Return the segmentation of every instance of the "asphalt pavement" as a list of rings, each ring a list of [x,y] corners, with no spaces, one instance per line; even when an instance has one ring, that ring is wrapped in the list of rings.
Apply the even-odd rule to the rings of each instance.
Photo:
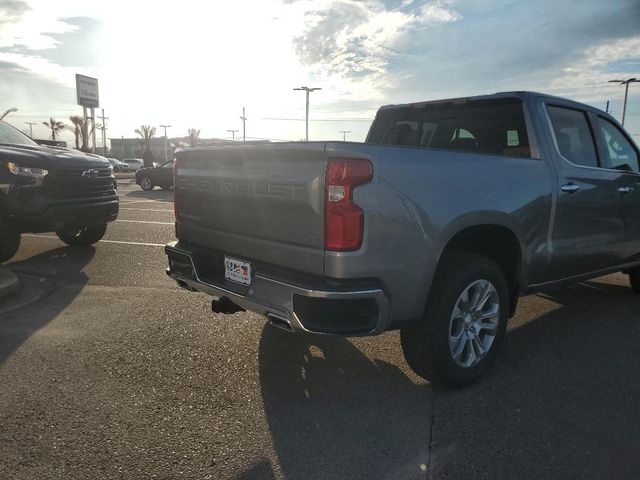
[[[521,300],[497,363],[479,383],[459,391],[436,389],[410,371],[402,356],[397,331],[370,338],[347,339],[291,335],[269,326],[255,313],[211,314],[209,296],[182,291],[164,273],[166,262],[162,246],[174,238],[172,192],[144,192],[127,179],[120,182],[121,209],[118,221],[110,225],[106,237],[94,247],[69,248],[51,234],[25,236],[17,257],[7,266],[21,278],[22,289],[16,298],[0,300],[0,478],[37,479],[61,478],[262,479],[417,479],[640,478],[640,298],[629,289],[626,277],[618,274]]]

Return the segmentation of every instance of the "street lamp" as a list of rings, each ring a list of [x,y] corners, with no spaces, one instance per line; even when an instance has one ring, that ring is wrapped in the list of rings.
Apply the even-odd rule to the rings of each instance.
[[[625,90],[623,106],[622,118],[621,123],[624,127],[625,120],[627,101],[629,85],[631,83],[635,83],[640,82],[640,80],[635,78],[630,78],[625,80],[610,80],[609,83],[617,83],[625,86]]]
[[[18,109],[14,107],[5,111],[0,117],[0,121],[4,119],[9,113],[16,112]]]
[[[309,140],[308,126],[309,122],[309,93],[314,91],[321,90],[322,90],[322,88],[314,87],[310,87],[302,86],[302,87],[292,89],[295,91],[305,91],[306,93],[306,133],[305,138],[308,143]]]
[[[169,128],[172,126],[170,125],[160,125],[164,130],[164,141],[165,159],[165,163],[168,162],[168,157],[167,138],[167,128]]]

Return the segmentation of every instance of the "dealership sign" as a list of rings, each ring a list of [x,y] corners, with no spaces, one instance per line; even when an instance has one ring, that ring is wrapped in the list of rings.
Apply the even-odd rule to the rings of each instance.
[[[99,107],[98,79],[77,74],[76,75],[76,83],[77,101],[78,105],[85,107],[95,108]]]

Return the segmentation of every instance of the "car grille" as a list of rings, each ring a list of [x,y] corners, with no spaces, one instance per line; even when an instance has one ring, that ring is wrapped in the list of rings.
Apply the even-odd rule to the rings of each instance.
[[[48,195],[56,199],[68,199],[94,197],[111,196],[116,194],[114,181],[109,168],[98,168],[90,169],[86,168],[84,169],[65,169],[51,170],[45,178],[44,186]]]

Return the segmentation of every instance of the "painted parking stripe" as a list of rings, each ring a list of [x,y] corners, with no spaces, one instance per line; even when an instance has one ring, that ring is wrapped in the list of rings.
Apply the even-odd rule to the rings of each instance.
[[[134,201],[119,201],[120,205],[130,204],[141,203],[168,203],[167,201],[153,200],[138,200]]]
[[[135,220],[131,220],[117,219],[116,222],[135,223],[147,224],[162,225],[174,225],[174,222],[165,222],[149,221]]]
[[[148,246],[155,247],[163,247],[166,245],[164,244],[140,242],[122,241],[114,240],[108,240],[104,239],[99,241],[102,243],[122,244],[127,245]],[[33,238],[54,239],[59,240],[58,236],[41,235],[31,234],[24,234],[21,236],[26,237]]]
[[[155,209],[135,208],[123,207],[118,210],[123,211],[121,210],[133,211],[154,212],[165,212],[173,214],[174,212],[173,210],[167,209]]]

